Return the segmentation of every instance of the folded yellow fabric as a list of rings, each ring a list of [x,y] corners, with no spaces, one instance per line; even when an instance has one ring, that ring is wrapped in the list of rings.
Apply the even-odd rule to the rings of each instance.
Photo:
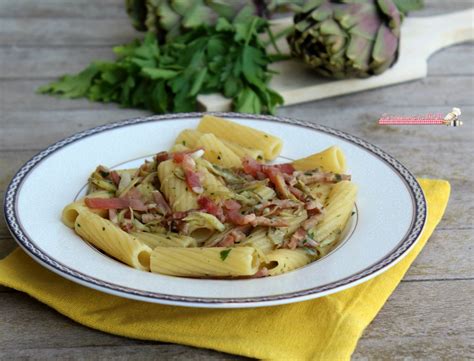
[[[177,307],[134,301],[105,294],[71,282],[43,268],[18,248],[0,263],[0,284],[25,292],[81,324],[110,333],[138,339],[163,341],[183,344],[268,360],[342,360],[349,359],[364,329],[374,318],[400,281],[411,264],[423,247],[444,213],[450,193],[450,184],[442,180],[423,180],[420,180],[428,205],[427,224],[417,245],[403,260],[386,272],[371,280],[350,289],[328,296],[313,300],[286,305],[252,309],[234,309],[224,310]]]

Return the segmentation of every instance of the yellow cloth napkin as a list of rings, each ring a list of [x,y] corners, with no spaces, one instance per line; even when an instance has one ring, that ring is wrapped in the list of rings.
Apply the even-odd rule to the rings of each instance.
[[[386,272],[371,280],[350,289],[328,296],[313,300],[286,305],[251,309],[232,309],[226,310],[202,309],[168,306],[135,301],[105,294],[71,282],[41,267],[19,248],[0,262],[0,284],[25,292],[81,324],[106,332],[127,337],[184,344],[267,360],[349,360],[364,329],[374,318],[400,281],[411,264],[423,247],[444,213],[450,193],[450,184],[442,180],[423,180],[419,182],[425,193],[428,205],[428,219],[420,240],[411,252],[400,262]]]

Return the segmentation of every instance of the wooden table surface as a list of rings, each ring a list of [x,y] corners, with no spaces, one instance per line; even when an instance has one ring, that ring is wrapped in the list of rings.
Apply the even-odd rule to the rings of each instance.
[[[294,106],[281,108],[278,114],[328,125],[357,135],[381,147],[401,161],[417,176],[448,179],[452,187],[452,195],[444,218],[420,255],[380,313],[364,333],[353,356],[354,359],[445,359],[454,360],[474,358],[474,320],[473,316],[474,276],[472,244],[474,240],[473,228],[474,200],[472,156],[474,108],[474,44],[464,43],[441,51],[430,59],[428,77],[422,80],[346,96]],[[37,151],[62,138],[84,129],[108,122],[149,113],[79,100],[63,100],[35,94],[36,88],[64,73],[79,71],[93,59],[112,59],[111,47],[139,36],[131,27],[123,7],[123,0],[103,0],[95,2],[84,0],[0,0],[0,198],[16,170]],[[57,359],[216,360],[236,360],[240,357],[178,345],[133,340],[110,335],[81,326],[22,293],[0,287],[0,359]],[[461,128],[432,127],[382,127],[375,124],[380,114],[409,115],[449,112],[454,105],[462,109],[465,126]],[[472,0],[447,1],[427,0],[426,8],[417,14],[422,16],[460,10],[472,6]],[[9,235],[2,217],[0,224],[0,259],[16,247]]]

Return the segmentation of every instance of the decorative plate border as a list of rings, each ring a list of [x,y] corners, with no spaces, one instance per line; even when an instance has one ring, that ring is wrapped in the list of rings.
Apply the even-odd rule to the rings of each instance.
[[[202,113],[180,113],[134,118],[103,125],[77,133],[50,146],[36,155],[22,166],[15,175],[7,188],[4,204],[4,212],[7,225],[12,234],[21,247],[35,259],[60,275],[90,287],[97,288],[109,293],[127,295],[149,301],[166,303],[178,302],[183,305],[238,304],[249,306],[253,303],[273,304],[278,301],[309,296],[319,293],[331,293],[351,283],[359,283],[370,276],[374,276],[386,268],[395,264],[417,241],[425,224],[427,211],[425,198],[422,190],[416,179],[401,163],[379,148],[359,138],[332,128],[308,122],[282,117],[224,112],[214,112]],[[28,238],[17,216],[16,203],[22,184],[30,172],[44,159],[59,149],[86,137],[113,129],[143,123],[176,119],[199,118],[204,114],[212,114],[220,117],[272,121],[301,126],[332,135],[352,143],[368,151],[389,165],[406,184],[415,207],[415,212],[410,229],[394,250],[381,260],[369,267],[349,277],[325,285],[290,293],[269,296],[236,298],[214,298],[181,296],[158,293],[129,288],[103,281],[76,271],[48,256],[32,240]]]

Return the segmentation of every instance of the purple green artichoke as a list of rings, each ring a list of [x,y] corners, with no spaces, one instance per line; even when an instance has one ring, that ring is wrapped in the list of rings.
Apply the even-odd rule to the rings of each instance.
[[[350,78],[357,77],[361,78],[382,73],[396,62],[398,56],[400,40],[400,29],[404,14],[408,11],[422,8],[422,1],[394,0],[309,0],[294,17],[294,30],[287,38],[293,55],[300,58],[320,75],[332,78]]]
[[[236,1],[214,0],[126,0],[126,5],[127,11],[132,21],[133,26],[140,31],[149,31],[155,33],[160,42],[168,41],[185,32],[203,25],[214,25],[219,17],[223,17],[231,21],[243,11],[249,12],[257,16],[265,18],[270,18],[274,12],[284,10],[284,11],[291,10],[300,9],[306,0],[240,0]]]

